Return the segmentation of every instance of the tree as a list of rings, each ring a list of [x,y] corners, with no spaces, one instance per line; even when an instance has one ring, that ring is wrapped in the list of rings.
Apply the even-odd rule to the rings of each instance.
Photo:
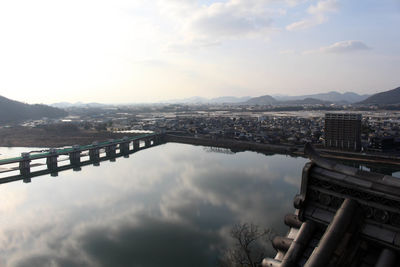
[[[235,242],[233,248],[226,250],[223,255],[219,260],[219,266],[222,267],[255,267],[259,266],[266,255],[265,254],[266,251],[265,242],[271,242],[272,238],[272,231],[268,229],[260,229],[257,225],[245,223],[235,225],[231,230],[230,234]]]

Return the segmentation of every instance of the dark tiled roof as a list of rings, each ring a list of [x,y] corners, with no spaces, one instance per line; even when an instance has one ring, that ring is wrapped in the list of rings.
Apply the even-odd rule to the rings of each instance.
[[[302,181],[300,194],[295,197],[294,205],[296,209],[295,215],[289,215],[285,217],[285,223],[291,228],[286,237],[277,237],[273,240],[273,244],[278,253],[274,259],[264,259],[262,266],[303,266],[310,267],[319,266],[323,267],[336,266],[378,266],[383,267],[398,266],[400,262],[400,179],[386,175],[364,171],[324,159],[318,155],[310,145],[306,145],[305,150],[311,160],[303,169]]]

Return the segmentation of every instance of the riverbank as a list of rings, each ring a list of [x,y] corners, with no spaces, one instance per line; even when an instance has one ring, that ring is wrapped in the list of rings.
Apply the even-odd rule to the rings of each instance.
[[[14,127],[10,128],[0,128],[0,146],[7,147],[41,147],[45,148],[69,146],[74,145],[85,145],[90,144],[96,141],[99,142],[111,139],[118,139],[127,136],[135,136],[139,133],[115,133],[106,131],[84,130],[72,128],[39,128]],[[214,147],[227,148],[234,152],[245,151],[252,151],[265,154],[285,154],[293,156],[307,157],[304,153],[302,147],[286,145],[269,144],[241,141],[230,139],[214,139],[186,136],[166,134],[164,138],[164,142],[171,142]],[[355,162],[390,165],[400,167],[400,157],[381,154],[369,154],[353,152],[327,150],[325,149],[316,149],[322,156],[328,158]]]
[[[96,141],[99,142],[111,139],[118,139],[127,136],[135,136],[139,133],[115,133],[106,131],[84,130],[72,128],[39,128],[17,127],[10,128],[0,128],[0,146],[7,147],[41,147],[45,148],[69,146],[74,145],[85,145],[90,144]]]
[[[216,139],[198,138],[186,136],[170,135],[168,133],[165,137],[165,142],[171,142],[205,146],[218,147],[230,149],[235,152],[238,151],[252,151],[267,154],[275,153],[280,154],[286,154],[294,156],[308,157],[304,153],[303,148],[293,146],[283,145],[265,144],[227,139]],[[364,163],[383,164],[400,167],[400,159],[399,157],[384,155],[367,154],[354,152],[338,151],[323,149],[316,149],[320,154],[322,156],[326,158]]]
[[[283,145],[265,144],[251,142],[241,141],[230,139],[218,139],[198,138],[187,136],[182,136],[166,134],[164,138],[166,142],[182,143],[186,144],[206,146],[217,147],[231,149],[233,152],[238,151],[249,150],[247,151],[261,152],[261,153],[265,152],[282,154],[286,154],[293,153],[293,147]]]

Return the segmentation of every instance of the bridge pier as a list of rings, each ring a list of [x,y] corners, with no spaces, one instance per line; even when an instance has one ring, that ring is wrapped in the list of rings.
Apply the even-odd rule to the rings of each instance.
[[[69,153],[70,164],[74,166],[73,170],[75,171],[79,171],[81,170],[80,165],[80,161],[81,151],[79,150],[80,146],[79,145],[75,145],[72,147],[73,149],[74,150]]]
[[[135,140],[133,144],[134,144],[134,146],[133,150],[136,151],[140,149],[140,141],[139,140]]]
[[[49,152],[51,154],[46,158],[46,162],[48,170],[52,171],[51,174],[52,177],[54,177],[58,176],[57,168],[58,166],[58,160],[57,150],[52,148]]]
[[[115,157],[116,153],[116,145],[114,144],[112,144],[105,147],[106,156],[111,158],[114,157]],[[115,140],[109,140],[109,142],[113,142]]]
[[[121,142],[119,146],[120,152],[120,153],[125,154],[129,153],[130,148],[129,150],[130,140],[129,142],[128,137],[124,137],[123,139],[124,141],[122,144]]]
[[[22,161],[19,162],[19,167],[20,173],[21,175],[26,177],[30,175],[30,165],[31,159],[30,161],[29,153],[21,153]]]
[[[95,163],[92,165],[96,166],[99,166],[100,154],[100,150],[98,146],[98,142],[94,142],[91,144],[95,147],[90,149],[89,150],[89,157],[90,161],[92,161]]]
[[[119,147],[120,151],[120,153],[124,155],[124,157],[129,157],[130,148],[129,150],[130,142],[126,140],[128,140],[127,136],[122,139],[127,141],[126,142],[120,143]]]
[[[161,143],[161,141],[159,137],[157,136],[156,135],[153,139],[153,145],[157,145]]]
[[[146,139],[145,142],[145,146],[146,148],[151,146],[151,140],[150,139]]]

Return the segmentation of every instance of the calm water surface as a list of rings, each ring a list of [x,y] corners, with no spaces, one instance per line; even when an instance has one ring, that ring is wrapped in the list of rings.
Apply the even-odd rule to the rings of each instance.
[[[203,147],[177,144],[166,144],[135,153],[126,159],[120,158],[115,162],[102,162],[99,167],[89,166],[78,172],[68,171],[60,172],[58,177],[45,176],[33,178],[31,183],[25,184],[21,181],[0,185],[0,266],[137,266],[144,267],[175,266],[215,266],[217,257],[231,242],[229,231],[236,222],[251,222],[283,234],[288,230],[283,223],[284,214],[294,211],[292,201],[299,188],[302,168],[307,160],[302,158],[292,158],[281,155],[267,156],[251,152],[240,152],[232,155],[212,152]],[[0,153],[20,153],[20,149],[3,150]]]

